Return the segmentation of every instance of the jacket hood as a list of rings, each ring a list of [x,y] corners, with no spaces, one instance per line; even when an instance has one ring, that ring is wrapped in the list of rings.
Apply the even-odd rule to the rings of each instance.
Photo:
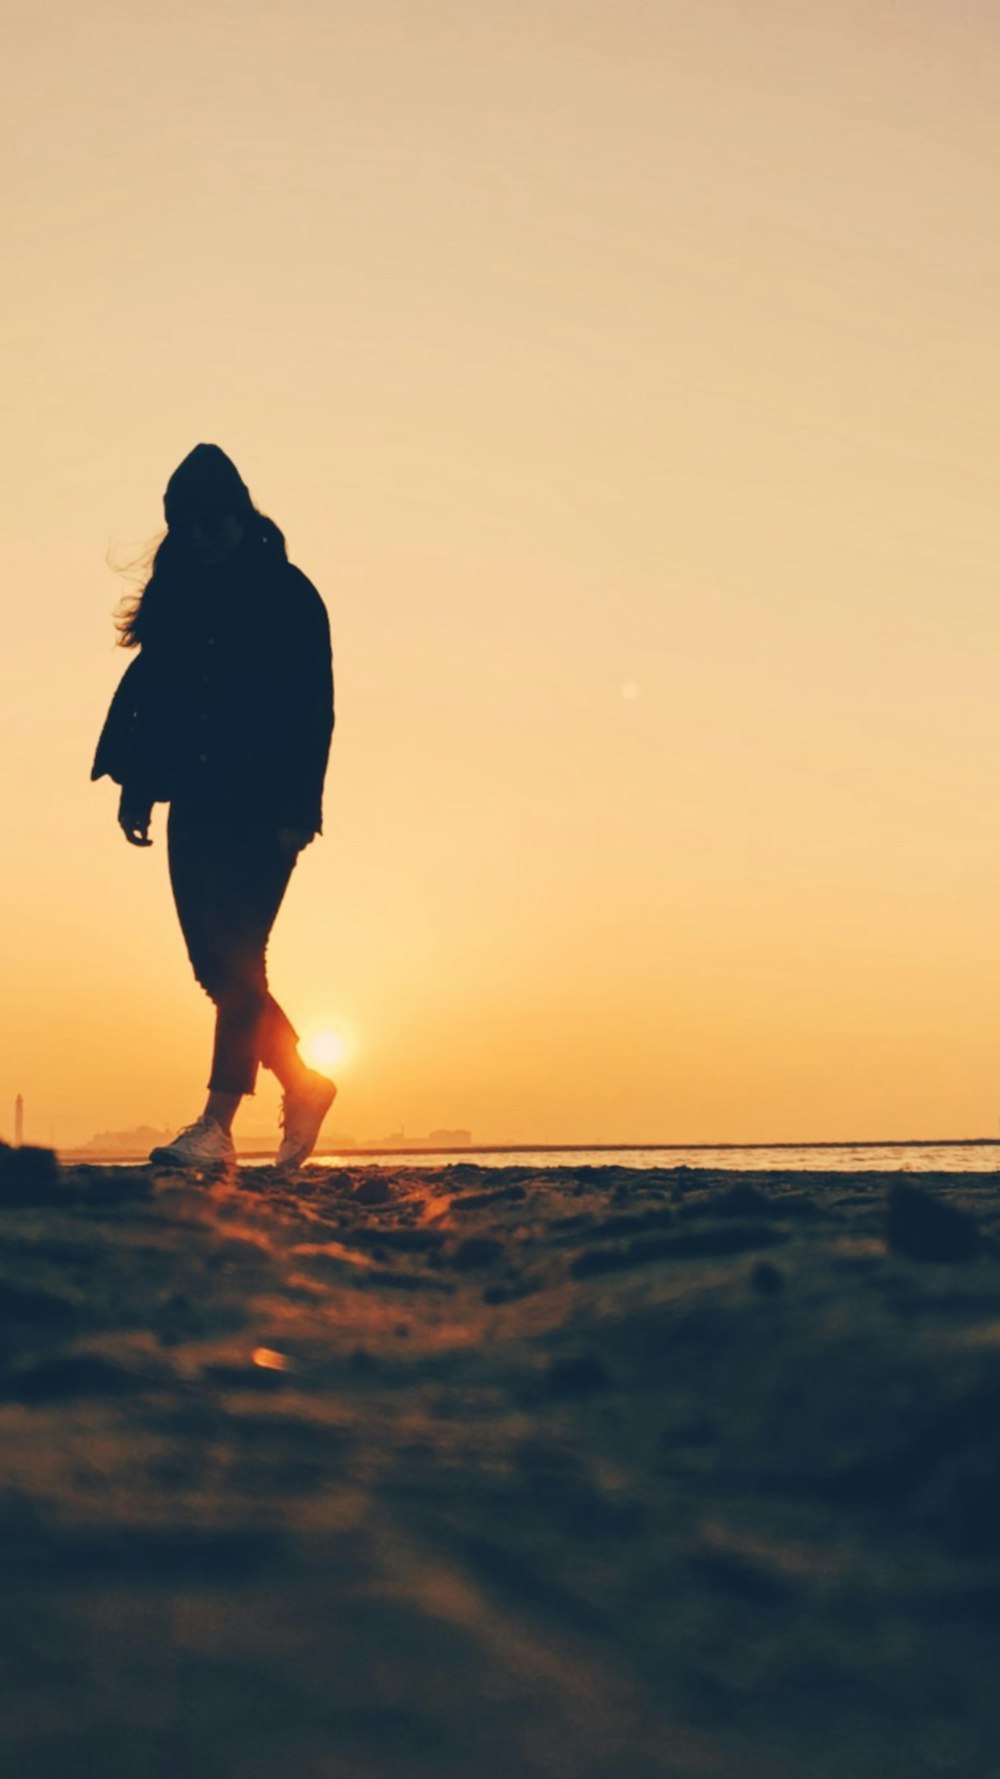
[[[218,445],[200,442],[179,464],[169,479],[164,495],[164,513],[168,527],[189,511],[227,511],[242,515],[254,509],[250,494],[235,464]]]

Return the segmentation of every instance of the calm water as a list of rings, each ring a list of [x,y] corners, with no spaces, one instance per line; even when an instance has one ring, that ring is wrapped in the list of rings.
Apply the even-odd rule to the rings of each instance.
[[[526,1167],[537,1168],[603,1166],[747,1171],[886,1172],[1000,1172],[1000,1139],[957,1142],[818,1145],[687,1147],[516,1149],[382,1151],[316,1152],[308,1164],[344,1169],[375,1165],[391,1168],[440,1168],[463,1163],[485,1168]],[[144,1161],[145,1157],[102,1157],[92,1152],[84,1155],[68,1152],[59,1157],[71,1166],[76,1159],[121,1167]],[[272,1163],[272,1155],[245,1153],[238,1156],[240,1166],[263,1166]]]
[[[685,1166],[704,1169],[759,1170],[969,1172],[996,1171],[1000,1166],[1000,1141],[925,1144],[848,1144],[833,1146],[773,1146],[535,1150],[470,1150],[459,1153],[422,1150],[406,1154],[315,1154],[311,1164],[352,1167],[374,1163],[381,1165],[438,1168],[460,1162],[485,1167],[520,1166],[540,1167],[622,1166],[640,1168]]]

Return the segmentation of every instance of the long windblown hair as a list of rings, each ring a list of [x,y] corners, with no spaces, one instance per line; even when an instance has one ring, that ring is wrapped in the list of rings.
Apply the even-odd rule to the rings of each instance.
[[[141,646],[184,620],[185,595],[190,589],[193,577],[191,560],[178,536],[168,528],[143,566],[149,570],[144,584],[137,593],[125,596],[115,617],[119,645],[125,648]],[[285,536],[273,520],[254,508],[247,517],[244,541],[239,547],[249,552],[249,560],[257,569],[288,561]]]

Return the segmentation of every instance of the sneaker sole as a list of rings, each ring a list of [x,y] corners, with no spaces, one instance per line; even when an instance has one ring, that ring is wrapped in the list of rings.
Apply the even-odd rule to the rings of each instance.
[[[236,1157],[222,1157],[213,1159],[195,1160],[179,1157],[166,1150],[153,1149],[148,1158],[149,1164],[176,1171],[224,1171],[236,1166]]]

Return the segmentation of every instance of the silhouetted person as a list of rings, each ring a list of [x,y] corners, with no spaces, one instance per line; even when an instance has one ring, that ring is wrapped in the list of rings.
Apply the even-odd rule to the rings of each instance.
[[[278,1164],[297,1165],[312,1151],[336,1091],[333,1083],[301,1062],[294,1027],[268,990],[265,961],[268,938],[300,850],[322,831],[322,794],[334,720],[330,633],[325,604],[307,577],[289,563],[282,531],[256,508],[235,466],[218,446],[199,443],[170,477],[163,501],[167,526],[145,587],[120,625],[122,646],[140,648],[116,691],[98,743],[90,778],[108,775],[122,787],[117,820],[130,844],[146,847],[154,802],[168,802],[167,839],[171,887],[193,972],[216,1006],[214,1050],[204,1113],[149,1159],[176,1166],[229,1166],[236,1157],[230,1127],[243,1094],[253,1094],[259,1062],[274,1072],[284,1088]]]

